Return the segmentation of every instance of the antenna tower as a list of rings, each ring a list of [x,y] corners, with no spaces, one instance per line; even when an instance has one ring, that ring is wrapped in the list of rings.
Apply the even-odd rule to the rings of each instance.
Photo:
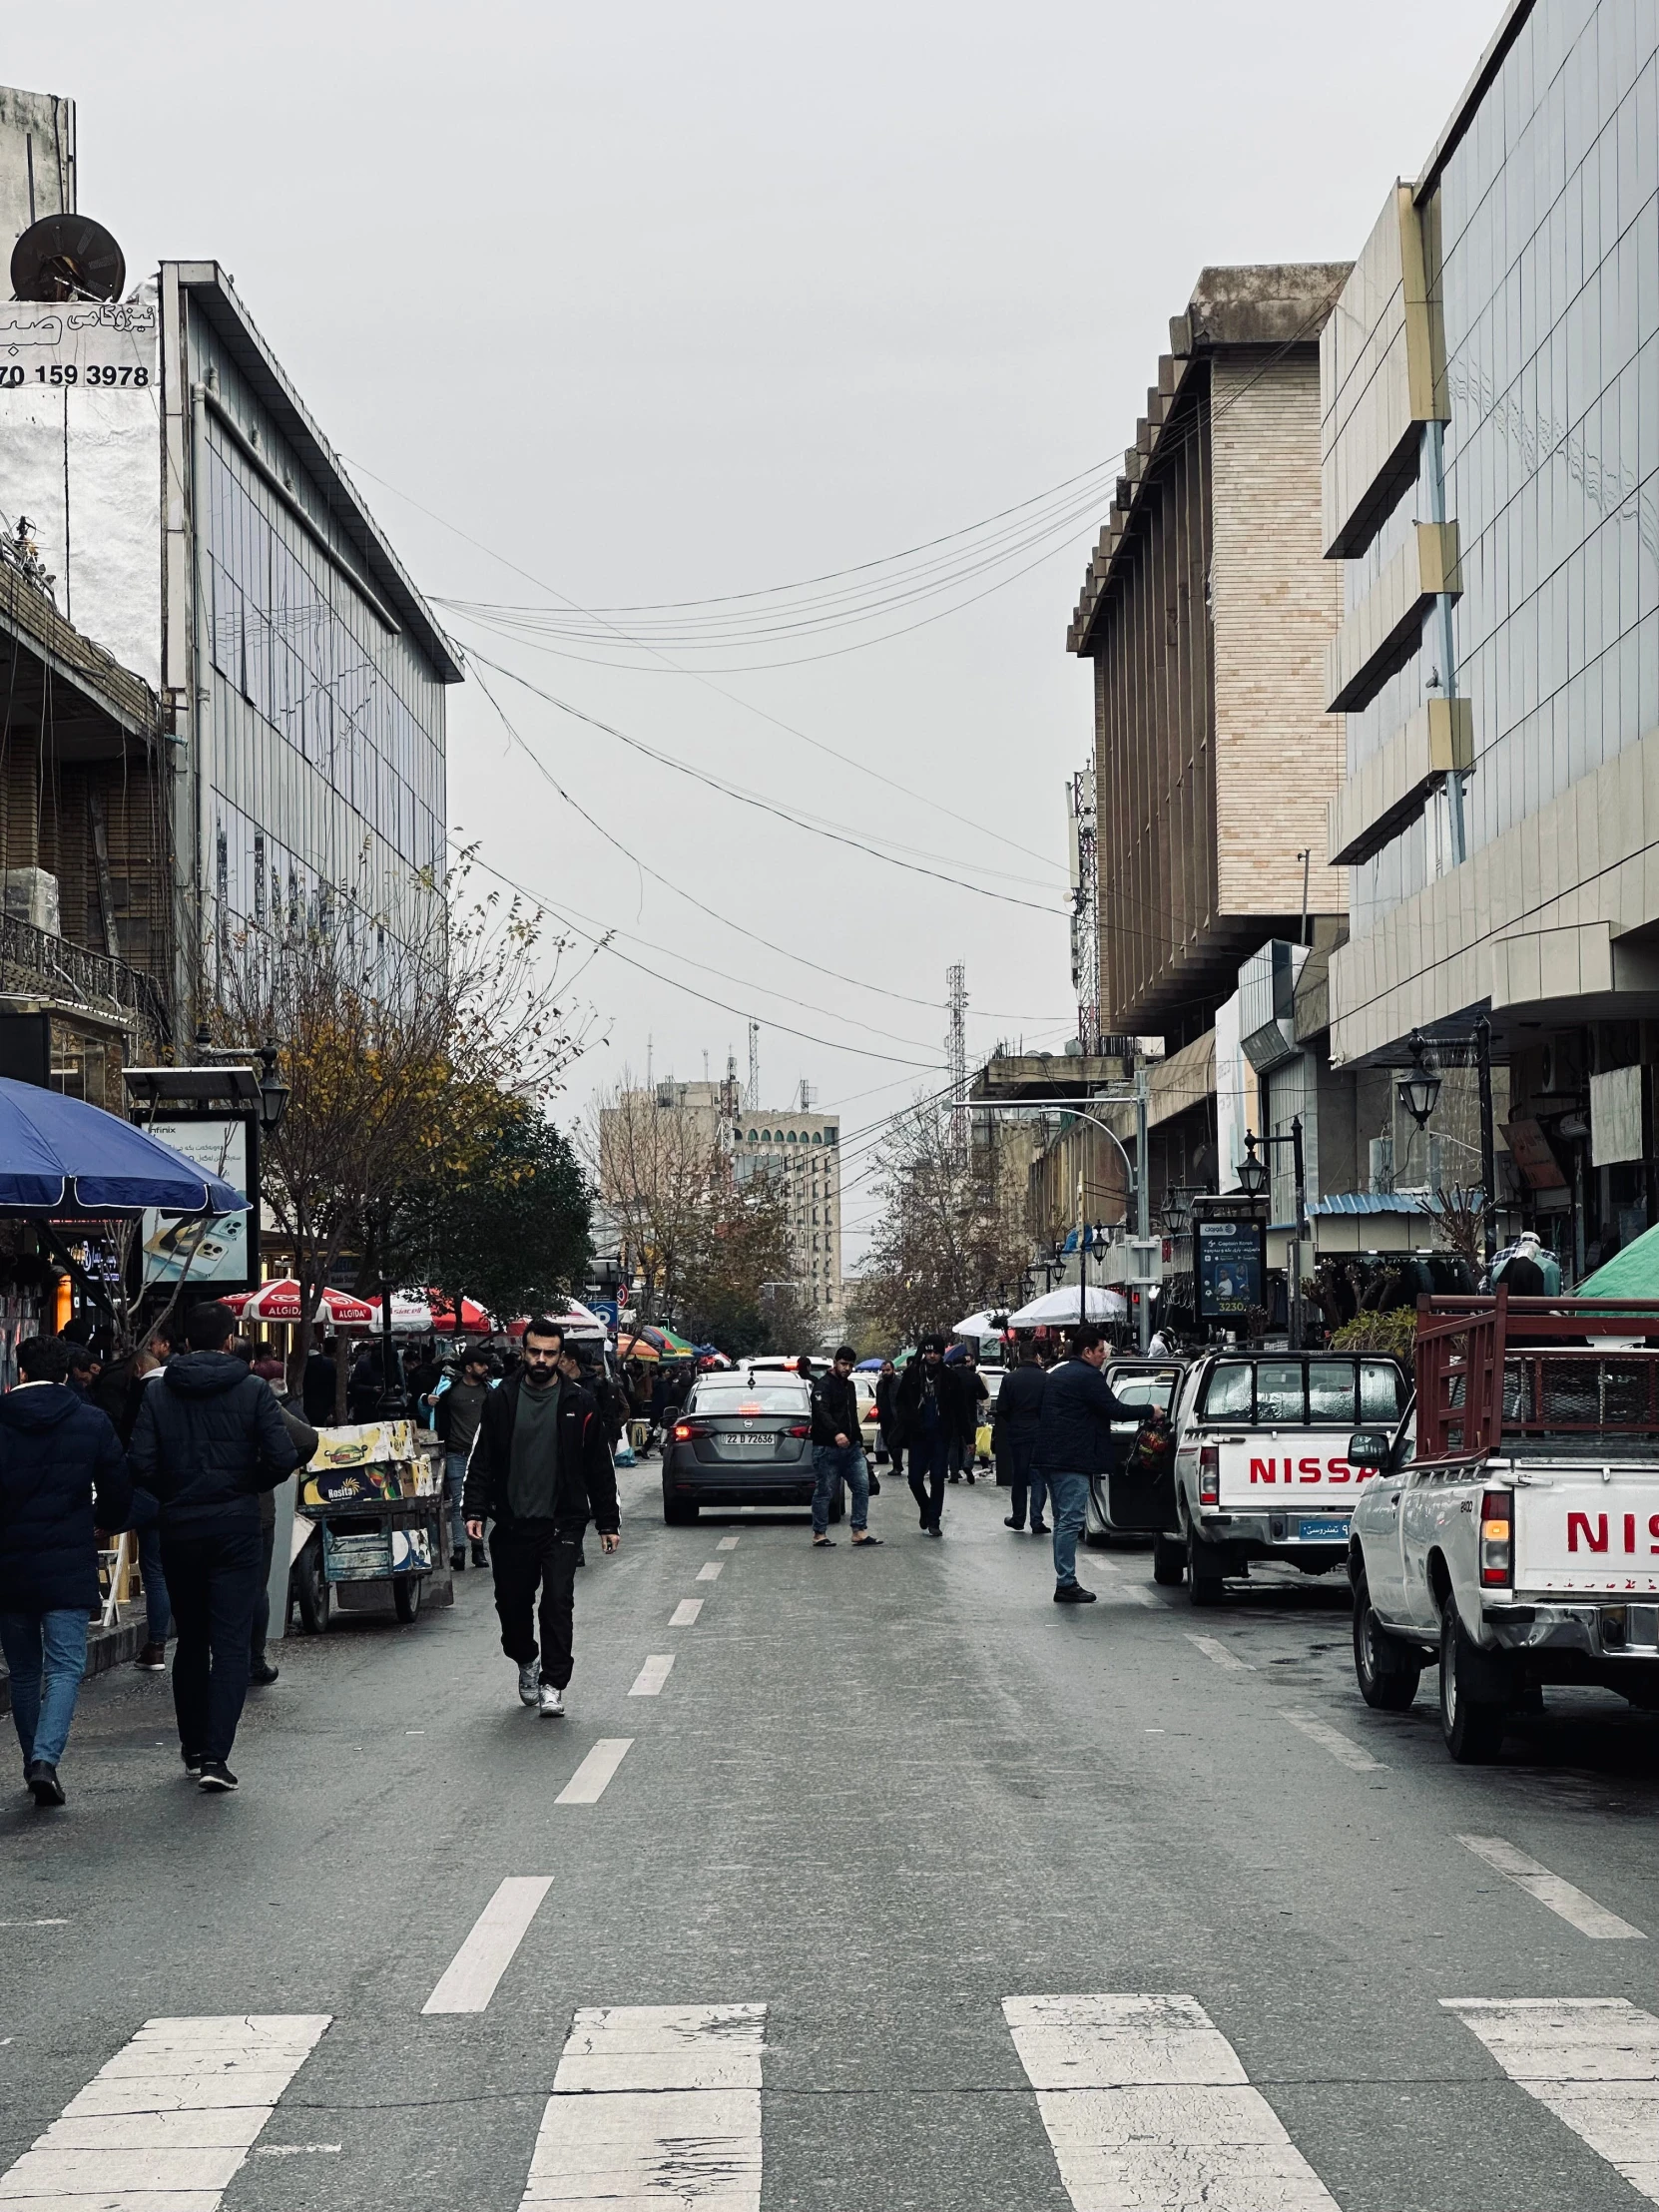
[[[752,1019],[749,1024],[748,1036],[749,1042],[749,1083],[747,1104],[751,1109],[758,1108],[760,1101],[760,1074],[759,1047],[760,1023]]]
[[[958,962],[947,969],[947,1000],[949,1026],[946,1039],[952,1103],[951,1108],[952,1147],[958,1162],[965,1163],[968,1151],[968,1131],[965,1020],[967,998],[964,966]]]
[[[1073,913],[1071,924],[1071,973],[1077,1001],[1079,1041],[1083,1054],[1093,1056],[1102,1049],[1100,1011],[1100,945],[1096,782],[1093,766],[1079,770],[1067,785]]]

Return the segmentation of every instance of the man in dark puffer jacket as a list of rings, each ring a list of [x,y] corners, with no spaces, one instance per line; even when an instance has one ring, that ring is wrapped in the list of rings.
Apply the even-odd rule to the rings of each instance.
[[[0,1638],[9,1671],[12,1711],[23,1754],[26,1783],[41,1808],[65,1803],[57,1769],[66,1745],[86,1664],[89,1615],[98,1608],[97,1531],[127,1527],[133,1490],[118,1437],[107,1417],[67,1385],[70,1352],[63,1340],[33,1338],[17,1348],[23,1382],[0,1399]]]
[[[129,1450],[134,1480],[159,1503],[163,1565],[179,1635],[172,1683],[184,1764],[205,1791],[234,1790],[238,1783],[228,1764],[249,1683],[252,1626],[261,1583],[262,1547],[259,1493],[277,1487],[300,1457],[270,1386],[225,1349],[236,1325],[229,1308],[216,1303],[194,1306],[185,1324],[187,1351],[171,1360],[162,1379],[147,1387]]]

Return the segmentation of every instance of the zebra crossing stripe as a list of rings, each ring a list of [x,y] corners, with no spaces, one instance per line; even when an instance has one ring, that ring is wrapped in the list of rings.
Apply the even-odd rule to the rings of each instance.
[[[63,2113],[0,2178],[0,2206],[7,2212],[217,2212],[221,2199],[301,2063],[329,2026],[330,2015],[222,2015],[152,2019],[82,2088]]]
[[[1509,2077],[1549,2110],[1648,2199],[1659,2203],[1659,2018],[1621,1998],[1553,1999],[1441,1999],[1477,2036]]]
[[[1646,1939],[1642,1932],[1502,1838],[1460,1835],[1457,1841],[1501,1875],[1587,1936],[1598,1939]]]
[[[697,2207],[699,2212],[760,2212],[762,2187],[761,2085],[766,2007],[763,2003],[712,2006],[582,2008],[576,2012],[539,2130],[522,2207],[556,2205],[560,2212],[633,2212],[650,2207]]]
[[[501,1882],[421,2009],[424,2014],[475,2012],[486,2010],[496,1986],[516,1952],[552,1883],[552,1877],[508,1877]]]
[[[1236,2052],[1192,1995],[1140,1993],[1006,1997],[1002,2006],[1075,2212],[1164,2212],[1164,2208],[1211,2205],[1233,2212],[1338,2212],[1335,2201],[1295,2146],[1267,2100],[1251,2086]]]

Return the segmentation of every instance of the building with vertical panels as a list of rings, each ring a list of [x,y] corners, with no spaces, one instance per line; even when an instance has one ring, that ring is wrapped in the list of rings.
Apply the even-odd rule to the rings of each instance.
[[[1319,333],[1349,273],[1347,264],[1206,269],[1172,331],[1067,638],[1071,651],[1094,662],[1102,1031],[1162,1035],[1175,1047],[1202,1037],[1236,982],[1240,960],[1268,938],[1298,934],[1304,907],[1304,852],[1313,851],[1305,899],[1311,916],[1341,917],[1346,880],[1324,862],[1325,809],[1343,771],[1342,747],[1325,715],[1325,653],[1340,621],[1339,580],[1324,562],[1320,502]]]
[[[1659,1218],[1652,1130],[1659,1024],[1659,17],[1629,0],[1514,0],[1417,180],[1393,188],[1327,330],[1323,367],[1325,544],[1344,579],[1345,622],[1332,653],[1326,700],[1346,741],[1346,778],[1331,807],[1328,851],[1351,870],[1352,935],[1330,967],[1331,1053],[1350,1068],[1404,1063],[1412,1030],[1459,1038],[1485,1013],[1509,1077],[1511,1158],[1496,1193],[1551,1240],[1571,1273]]]

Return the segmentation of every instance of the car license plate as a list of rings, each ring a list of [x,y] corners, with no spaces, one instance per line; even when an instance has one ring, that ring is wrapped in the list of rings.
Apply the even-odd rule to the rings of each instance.
[[[1337,1517],[1301,1518],[1299,1525],[1300,1540],[1311,1541],[1339,1541],[1345,1539],[1349,1532],[1349,1520],[1347,1516]]]
[[[738,1448],[757,1448],[773,1446],[777,1440],[776,1432],[746,1432],[727,1436],[724,1441]]]

